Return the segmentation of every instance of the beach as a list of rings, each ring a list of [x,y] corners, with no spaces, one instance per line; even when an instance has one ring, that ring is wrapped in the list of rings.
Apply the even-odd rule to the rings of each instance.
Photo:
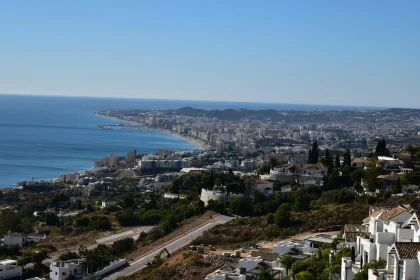
[[[184,141],[196,146],[198,150],[205,150],[210,148],[208,144],[201,140],[189,137],[190,136],[183,135],[176,132],[171,131],[162,129],[150,128],[152,127],[144,126],[143,124],[132,121],[129,121],[113,117],[110,117],[98,114],[95,113],[94,115],[102,118],[120,121],[133,124],[139,125],[144,127],[145,129],[158,131],[166,134],[174,136]]]

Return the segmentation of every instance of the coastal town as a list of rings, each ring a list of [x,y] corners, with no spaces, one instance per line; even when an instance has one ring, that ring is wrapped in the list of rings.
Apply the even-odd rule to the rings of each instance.
[[[110,155],[93,161],[89,170],[62,175],[53,180],[24,181],[0,192],[0,233],[1,279],[25,278],[30,279],[202,279],[211,280],[238,279],[262,279],[258,275],[268,275],[266,279],[300,279],[308,273],[317,279],[325,274],[331,279],[387,279],[407,279],[420,273],[417,261],[420,257],[418,207],[420,183],[420,149],[418,145],[420,131],[419,110],[395,109],[357,112],[351,111],[300,112],[278,113],[288,119],[267,119],[266,112],[248,112],[248,116],[237,119],[236,113],[214,112],[183,108],[176,111],[104,110],[96,114],[119,120],[121,124],[100,126],[105,130],[121,128],[138,129],[154,129],[180,137],[196,145],[196,150],[178,151],[161,148],[153,154],[142,154],[133,149],[125,155]],[[403,272],[406,278],[393,277]],[[309,269],[315,262],[318,269]],[[172,262],[183,262],[179,267]]]

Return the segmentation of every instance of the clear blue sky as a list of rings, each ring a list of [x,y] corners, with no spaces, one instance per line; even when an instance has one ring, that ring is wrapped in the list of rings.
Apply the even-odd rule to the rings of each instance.
[[[284,103],[364,105],[420,107],[420,0],[330,0],[252,1],[238,0],[184,1],[170,0],[132,1],[118,0],[24,1],[0,1],[0,93],[181,99],[254,101]]]

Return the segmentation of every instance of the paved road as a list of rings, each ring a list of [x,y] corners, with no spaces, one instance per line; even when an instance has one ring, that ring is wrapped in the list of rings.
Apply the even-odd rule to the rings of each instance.
[[[126,238],[131,237],[135,239],[137,239],[141,233],[143,231],[147,233],[148,232],[154,228],[154,226],[143,226],[141,227],[133,228],[133,229],[123,232],[106,237],[99,239],[96,240],[96,243],[86,246],[87,250],[91,250],[96,248],[99,244],[103,244],[107,245],[112,244],[116,241]],[[48,265],[53,261],[57,260],[58,259],[60,255],[52,255],[44,260],[43,263],[47,265]],[[78,248],[72,251],[78,253]]]
[[[225,223],[235,218],[231,217],[221,215],[218,216],[209,223],[190,232],[178,238],[163,246],[158,248],[139,259],[133,262],[127,267],[103,279],[112,280],[116,279],[121,276],[127,276],[132,274],[144,268],[148,262],[152,261],[153,259],[164,247],[171,253],[181,248],[190,243],[195,239],[200,236],[206,231],[216,226],[216,225]]]
[[[116,241],[122,239],[130,237],[137,239],[140,235],[141,232],[148,232],[154,228],[154,226],[141,226],[143,227],[138,227],[124,232],[99,239],[96,240],[96,243],[101,244],[112,244]]]

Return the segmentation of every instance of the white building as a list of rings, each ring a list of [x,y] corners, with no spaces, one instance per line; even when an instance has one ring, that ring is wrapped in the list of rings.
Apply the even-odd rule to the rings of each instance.
[[[217,187],[216,187],[212,190],[207,190],[203,188],[202,187],[200,198],[201,202],[202,200],[206,206],[208,205],[208,201],[212,200],[224,203],[228,201],[233,200],[239,197],[242,197],[242,194],[226,194]]]
[[[29,235],[28,233],[28,238],[31,242],[32,241],[38,242],[46,238],[46,235],[45,234],[31,233]]]
[[[101,208],[103,208],[115,205],[117,203],[114,201],[102,201],[101,206]]]
[[[4,237],[4,245],[7,246],[14,246],[16,245],[21,247],[25,246],[28,241],[28,235],[22,233],[18,233],[14,232],[13,233],[9,231]]]
[[[77,259],[78,260],[59,261],[55,261],[51,263],[50,268],[50,279],[53,280],[65,280],[70,278],[71,277],[79,277],[83,276],[83,262],[85,261],[81,260]]]
[[[385,269],[369,270],[368,277],[369,280],[389,280],[393,279],[404,280],[420,280],[420,231],[418,214],[412,214],[405,208],[401,206],[397,206],[389,209],[385,208],[371,209],[369,217],[363,220],[363,224],[365,228],[364,232],[345,233],[346,245],[352,249],[352,258],[343,258],[342,262],[341,275],[342,279],[353,280],[355,274],[360,271],[364,264],[381,259],[386,261]]]
[[[22,267],[17,265],[17,261],[13,260],[7,260],[0,260],[0,278],[1,280],[5,279],[21,277],[22,275]]]

